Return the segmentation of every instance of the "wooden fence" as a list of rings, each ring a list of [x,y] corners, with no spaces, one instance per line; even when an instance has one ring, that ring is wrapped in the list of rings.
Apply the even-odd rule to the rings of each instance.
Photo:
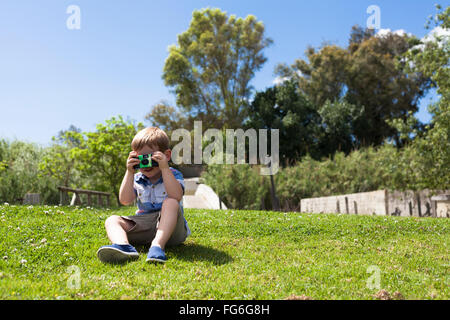
[[[87,206],[93,205],[93,198],[97,198],[97,206],[104,206],[104,197],[106,201],[106,206],[110,206],[110,199],[111,193],[97,191],[80,189],[76,189],[65,187],[58,187],[60,195],[60,204],[64,206],[67,202],[68,197],[67,196],[69,192],[73,193],[72,200],[71,198],[70,205],[78,205],[82,204],[81,198],[81,194],[87,194]]]

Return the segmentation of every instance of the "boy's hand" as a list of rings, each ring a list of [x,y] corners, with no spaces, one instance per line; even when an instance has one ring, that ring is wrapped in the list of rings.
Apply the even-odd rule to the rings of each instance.
[[[136,172],[135,171],[134,166],[139,164],[140,162],[140,160],[136,157],[138,157],[138,153],[136,151],[132,151],[129,153],[129,157],[128,157],[126,166],[128,171],[132,173]]]
[[[168,160],[165,154],[159,151],[157,151],[152,154],[152,159],[158,162],[159,167],[160,169],[164,169],[169,168],[168,161]]]

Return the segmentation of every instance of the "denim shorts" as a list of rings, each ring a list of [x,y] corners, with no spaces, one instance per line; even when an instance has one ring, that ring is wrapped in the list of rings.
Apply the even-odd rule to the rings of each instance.
[[[131,216],[122,216],[122,218],[136,223],[127,233],[129,243],[133,245],[150,245],[154,238],[158,227],[161,214],[159,210],[155,212],[142,214]],[[178,209],[178,219],[174,230],[166,245],[167,246],[174,246],[182,243],[187,239],[188,234],[182,209]]]

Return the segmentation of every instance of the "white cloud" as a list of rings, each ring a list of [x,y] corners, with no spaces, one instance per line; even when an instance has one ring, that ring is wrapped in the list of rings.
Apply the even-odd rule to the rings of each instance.
[[[290,79],[289,77],[282,77],[278,76],[272,81],[272,85],[273,84],[277,86],[280,85],[284,82]]]
[[[387,28],[388,29],[381,29],[377,32],[376,36],[379,37],[385,37],[389,35],[390,34],[392,34],[400,36],[409,35],[407,36],[412,36],[412,34],[411,33],[407,33],[404,29],[400,29],[393,31],[391,29]]]
[[[411,49],[418,49],[422,51],[426,48],[426,43],[433,42],[438,42],[438,46],[440,47],[444,44],[446,44],[450,42],[450,31],[449,29],[445,29],[439,26],[433,29],[426,35],[421,39],[421,44],[416,45]]]
[[[449,29],[445,29],[439,26],[437,27],[436,27],[432,30],[424,37],[421,39],[423,43],[435,41],[440,37],[442,42],[448,42],[450,39],[450,31]]]
[[[272,85],[273,84],[277,86],[277,85],[281,85],[282,83],[291,79],[290,77],[284,77],[278,76],[272,81]],[[302,72],[300,70],[296,70],[296,73],[298,77],[302,77],[304,76]]]

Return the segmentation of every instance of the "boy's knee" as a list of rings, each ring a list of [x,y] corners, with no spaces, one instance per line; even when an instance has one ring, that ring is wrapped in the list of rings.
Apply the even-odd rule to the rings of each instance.
[[[105,220],[105,227],[107,228],[113,225],[121,224],[120,223],[121,216],[113,215],[109,217]]]
[[[112,215],[105,220],[105,228],[107,229],[113,227],[119,226],[124,230],[128,232],[135,224],[133,221],[130,221],[121,217],[122,216]]]

